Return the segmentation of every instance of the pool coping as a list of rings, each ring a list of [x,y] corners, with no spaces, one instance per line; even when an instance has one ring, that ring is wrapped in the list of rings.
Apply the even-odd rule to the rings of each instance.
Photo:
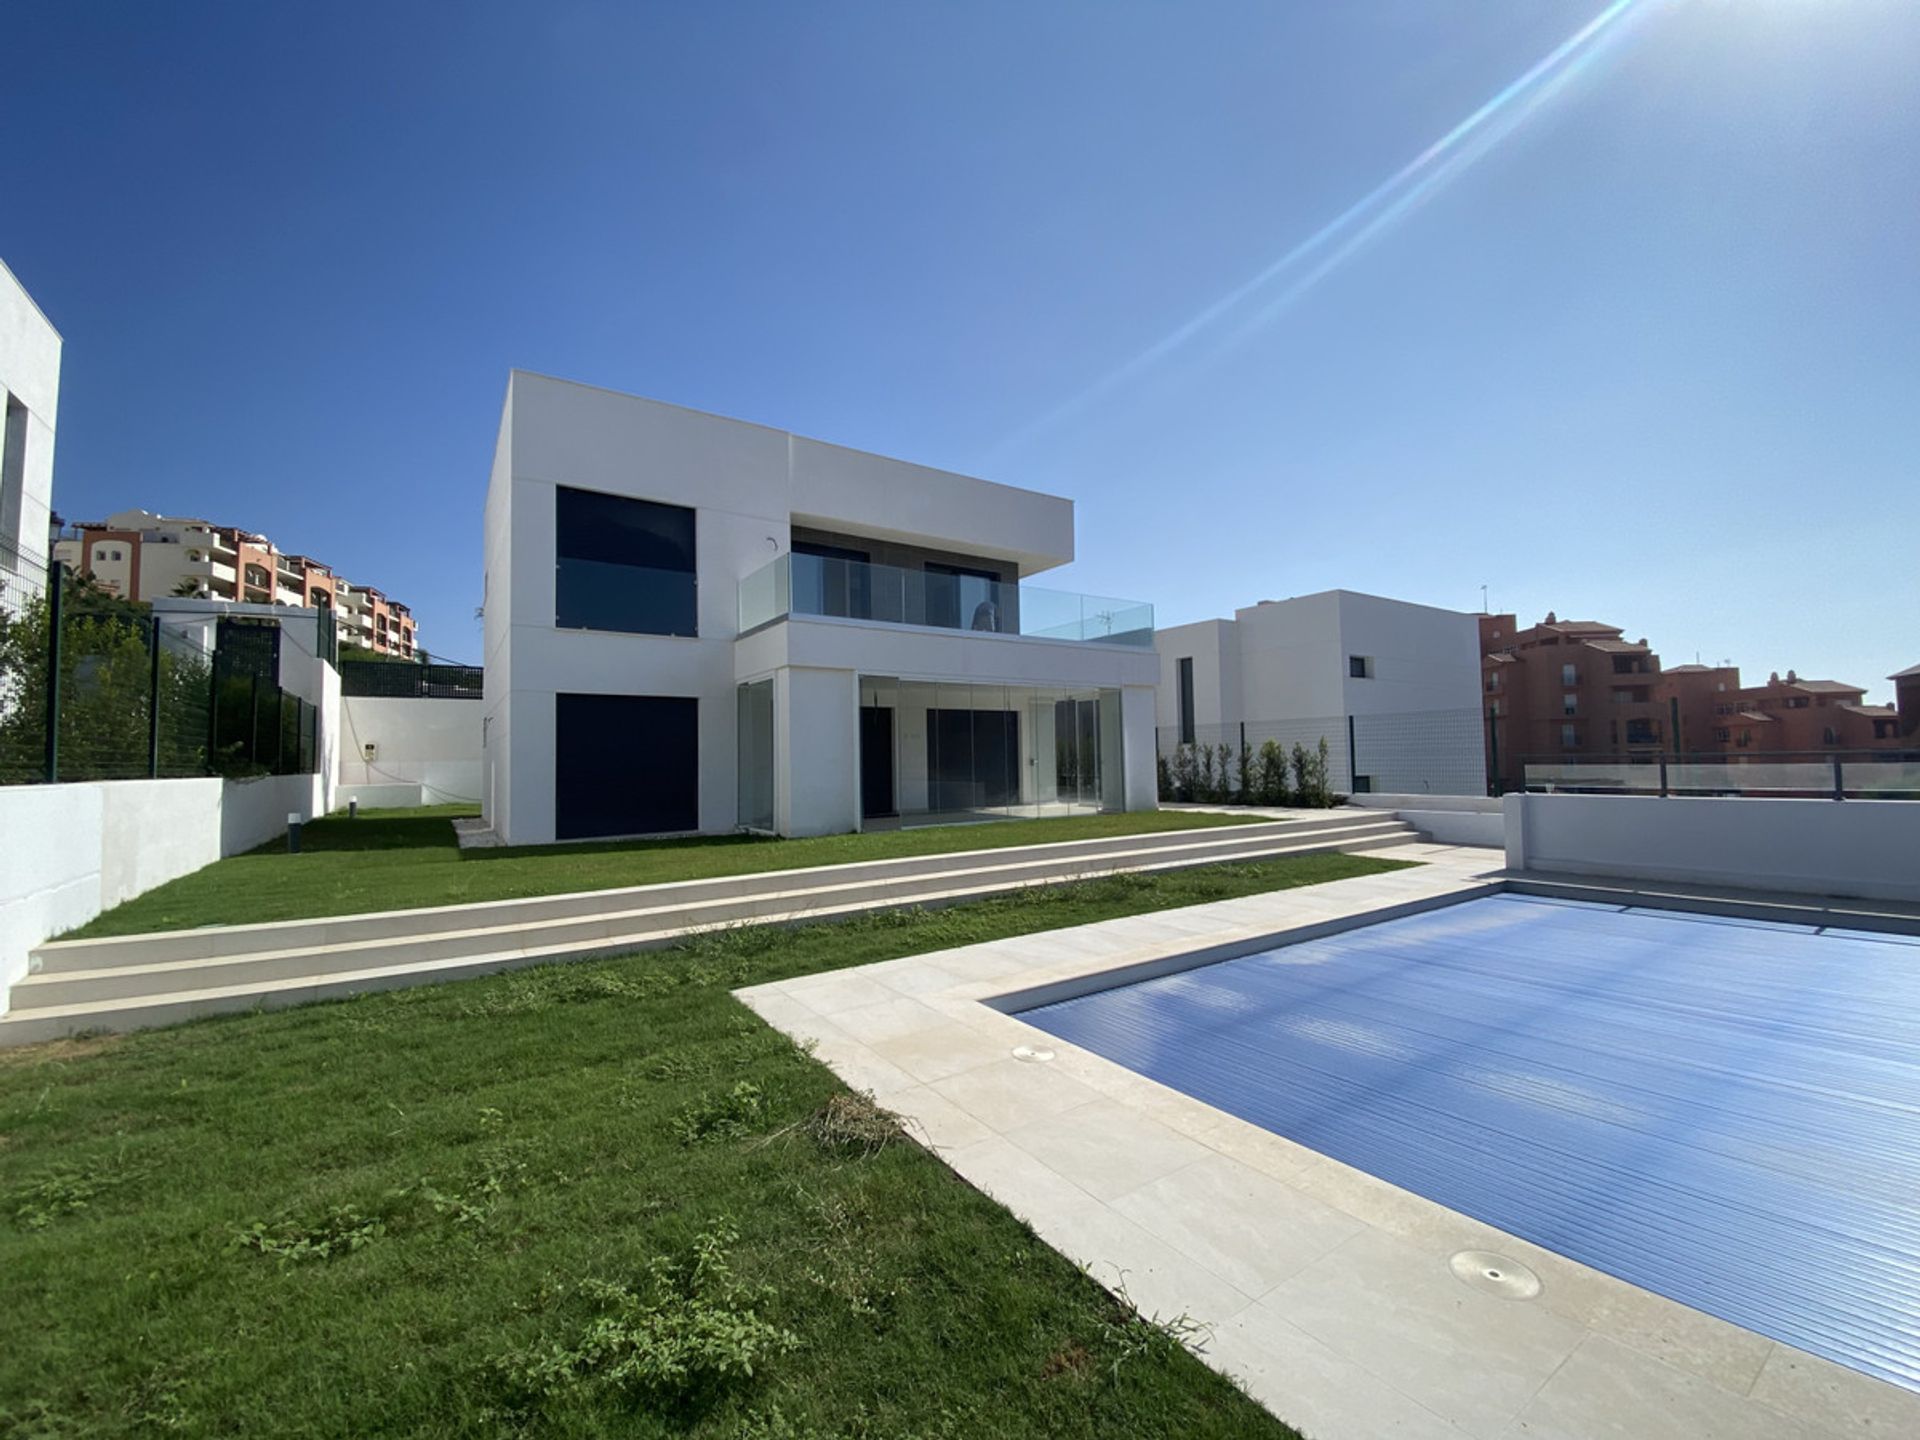
[[[1399,1436],[1740,1437],[1744,1440],[1920,1432],[1920,1396],[1680,1304],[1520,1239],[1280,1137],[1023,1023],[1009,1011],[1505,891],[1772,919],[1827,915],[1826,925],[1920,933],[1920,913],[1882,904],[1509,874],[1486,849],[1420,844],[1377,853],[1426,862],[1410,869],[978,944],[739,990],[737,998],[905,1120],[916,1138],[1144,1314],[1200,1321],[1192,1347],[1285,1421],[1322,1440]],[[1456,1278],[1448,1262],[1462,1251],[1487,1251],[1521,1263],[1543,1281],[1538,1299],[1514,1302]]]

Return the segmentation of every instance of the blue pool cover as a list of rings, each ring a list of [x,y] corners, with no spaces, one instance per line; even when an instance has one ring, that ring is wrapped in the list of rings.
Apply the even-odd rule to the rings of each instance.
[[[1487,1223],[1683,1303],[1886,1380],[1920,1391],[1920,939],[1498,895],[1026,1011],[1022,1020],[1243,1119]]]

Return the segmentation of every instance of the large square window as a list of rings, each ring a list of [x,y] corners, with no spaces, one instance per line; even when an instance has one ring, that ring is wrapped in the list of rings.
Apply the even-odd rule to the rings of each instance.
[[[556,486],[556,627],[676,636],[697,635],[697,592],[695,551],[695,511],[688,507]]]
[[[556,698],[555,793],[556,837],[561,840],[689,831],[698,829],[699,716],[695,698],[561,693]]]

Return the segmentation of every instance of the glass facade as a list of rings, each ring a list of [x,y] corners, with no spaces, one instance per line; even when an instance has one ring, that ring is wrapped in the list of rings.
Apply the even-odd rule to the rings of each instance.
[[[566,487],[556,487],[556,627],[677,636],[697,635],[697,594],[695,552],[695,512],[690,508]]]
[[[918,569],[870,563],[829,552],[833,547],[817,546],[780,556],[739,583],[739,626],[742,632],[790,615],[831,617],[1069,641],[1121,644],[1151,648],[1153,641],[1153,609],[1151,604],[1040,588],[992,578],[986,571],[930,562]]]
[[[1035,818],[1125,808],[1119,691],[910,681],[864,676],[860,683],[860,779],[863,825],[924,823],[1005,817]]]
[[[769,679],[737,686],[738,718],[738,824],[746,829],[770,831],[774,829],[774,710],[773,681]]]

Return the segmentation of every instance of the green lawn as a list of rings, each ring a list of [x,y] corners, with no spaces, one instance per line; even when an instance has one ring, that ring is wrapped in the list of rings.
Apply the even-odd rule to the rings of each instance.
[[[73,935],[89,937],[495,900],[897,857],[1249,823],[1249,817],[1174,811],[1110,814],[787,840],[752,836],[596,843],[460,851],[448,820],[476,813],[468,806],[365,812],[357,821],[335,816],[304,826],[301,855],[287,855],[283,841],[208,866],[105,912]]]
[[[0,1435],[598,1435],[723,1437],[1288,1436],[1285,1428],[928,1155],[856,1110],[833,1075],[730,998],[732,987],[1023,933],[1396,868],[1373,857],[1329,855],[1094,880],[939,910],[714,933],[677,950],[562,965],[127,1036],[0,1051]]]

